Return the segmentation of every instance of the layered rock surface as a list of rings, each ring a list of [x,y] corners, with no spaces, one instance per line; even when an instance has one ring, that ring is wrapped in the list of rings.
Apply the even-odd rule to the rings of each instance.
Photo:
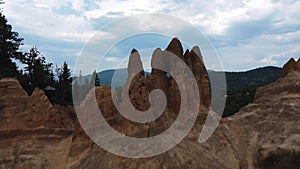
[[[235,115],[226,119],[229,127],[237,138],[235,139],[239,141],[235,146],[237,151],[238,157],[244,157],[240,159],[242,168],[297,168],[300,164],[300,159],[296,154],[300,152],[300,128],[299,124],[300,114],[300,67],[296,67],[293,58],[288,63],[284,65],[281,78],[275,82],[257,89],[254,102],[244,107]]]
[[[43,91],[39,89],[35,89],[32,95],[29,98],[16,79],[0,79],[0,89],[1,93],[0,98],[1,102],[0,119],[0,168],[62,168],[66,163],[66,154],[68,154],[73,128],[70,120],[67,115],[57,109],[51,104]]]

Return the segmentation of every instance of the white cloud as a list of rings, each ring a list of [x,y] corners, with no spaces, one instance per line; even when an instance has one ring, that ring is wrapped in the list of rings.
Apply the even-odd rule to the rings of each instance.
[[[272,53],[268,54],[267,57],[261,59],[258,61],[264,64],[273,64],[275,65],[279,63],[278,60],[284,59],[287,60],[292,57],[296,58],[296,59],[300,57],[300,47],[297,47],[293,49],[288,51],[284,51],[281,53],[274,53],[274,54]]]
[[[123,58],[115,57],[106,57],[103,59],[107,62],[111,62],[116,63],[121,61],[122,59]]]
[[[264,58],[259,60],[259,62],[263,63],[264,64],[277,64],[278,62],[274,60],[273,61],[273,57],[266,57]]]
[[[290,42],[288,43],[284,42],[280,43],[276,40],[277,36],[267,35],[263,35],[253,39],[253,40],[248,43],[240,44],[236,46],[227,47],[223,47],[218,49],[219,53],[225,68],[225,70],[248,70],[252,68],[271,65],[278,66],[282,66],[289,58],[294,57],[300,57],[300,47],[299,42]]]
[[[156,1],[124,0],[97,1],[71,0],[61,0],[57,1],[49,0],[16,0],[12,1],[7,1],[4,5],[4,13],[7,17],[9,21],[20,34],[25,34],[30,37],[39,38],[44,40],[37,46],[46,46],[45,41],[59,41],[55,49],[63,51],[65,47],[60,45],[64,43],[76,43],[82,44],[88,40],[97,32],[96,28],[103,27],[105,22],[106,23],[124,16],[130,16],[136,14],[157,12],[174,16],[184,20],[194,25],[207,35],[211,39],[213,44],[218,45],[217,49],[222,59],[227,70],[242,69],[247,69],[267,64],[282,65],[282,58],[300,55],[299,43],[300,35],[300,18],[298,12],[300,8],[300,0],[285,1],[263,0],[228,0],[204,1],[188,0],[184,2],[173,0],[169,1],[161,0]],[[160,19],[150,17],[142,20],[135,20],[129,21],[125,27],[115,27],[116,32],[126,33],[128,30],[151,31],[155,30],[164,34],[174,34],[186,29],[183,25],[171,21],[167,19],[162,23]],[[93,40],[102,39],[109,40],[119,37],[110,33],[106,30],[101,31]],[[120,55],[131,51],[122,51],[118,48],[120,56],[115,57],[128,57]],[[111,58],[107,61],[117,61]]]
[[[84,0],[71,0],[72,6],[74,10],[75,8],[75,10],[80,12],[84,10],[84,5],[85,7]]]
[[[87,18],[92,19],[99,18],[103,16],[105,16],[110,12],[122,12],[124,16],[128,16],[147,12],[148,13],[159,12],[160,10],[172,8],[172,6],[177,3],[175,3],[171,1],[166,1],[168,2],[161,0],[155,1],[145,0],[147,1],[133,0],[122,1],[118,0],[112,0],[108,1],[96,1],[97,6],[93,9],[85,11],[84,14]]]
[[[31,2],[29,1],[24,1],[16,0],[18,1],[10,2],[5,2],[11,4],[11,3],[16,4],[21,3],[20,5],[28,6],[27,5],[27,4],[31,6],[32,6],[32,2],[35,6],[40,7],[51,9],[57,9],[63,6],[66,6],[69,1],[70,0],[61,0],[57,1],[49,0],[32,0]]]
[[[86,42],[95,32],[89,23],[85,19],[83,16],[77,16],[73,14],[66,15],[58,14],[53,11],[54,8],[59,8],[66,5],[68,1],[58,1],[61,3],[54,3],[54,1],[36,1],[36,4],[33,0],[30,4],[30,2],[23,0],[19,0],[12,2],[13,1],[6,2],[4,9],[4,13],[8,16],[10,22],[12,22],[14,26],[22,30],[22,33],[30,34],[39,36],[42,38],[46,38],[56,40],[60,40],[70,42]],[[32,5],[33,2],[36,5]]]

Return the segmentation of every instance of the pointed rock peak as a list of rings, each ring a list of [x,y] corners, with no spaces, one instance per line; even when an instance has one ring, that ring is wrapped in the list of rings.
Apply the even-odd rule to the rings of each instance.
[[[200,57],[201,60],[203,60],[201,52],[199,47],[198,46],[194,46],[192,49],[192,52],[199,57]]]
[[[153,56],[161,55],[163,51],[162,52],[161,48],[156,48],[153,53]]]
[[[165,55],[166,53],[159,48],[155,49],[152,55],[151,61],[152,73],[153,74],[155,74],[159,72],[159,73],[163,71],[161,71],[155,68],[160,67],[168,68],[167,67],[168,64],[167,57],[165,57]]]
[[[143,71],[143,68],[140,56],[137,50],[136,49],[132,49],[129,59],[128,66],[128,73],[129,75],[138,73],[139,72]]]
[[[176,55],[178,56],[182,56],[183,54],[183,50],[182,45],[178,38],[176,37],[174,38],[173,38],[166,49],[167,51],[171,52]]]
[[[183,56],[183,58],[185,62],[191,69],[192,71],[193,63],[193,58],[191,57],[191,53],[187,48]]]
[[[138,52],[134,47],[131,52],[131,54],[135,53],[139,53]]]
[[[4,107],[15,106],[19,106],[24,105],[24,103],[28,98],[27,92],[25,91],[17,80],[13,78],[0,78],[0,115],[2,109],[3,111]]]
[[[36,87],[30,97],[31,98],[36,97],[45,99],[49,100],[48,99],[46,95],[43,90],[42,90],[37,87]]]
[[[10,95],[13,97],[16,97],[13,95],[17,95],[20,98],[28,98],[27,92],[23,89],[18,80],[14,78],[0,78],[0,98],[2,97],[6,97]]]
[[[160,48],[156,48],[158,49],[155,49],[152,55],[151,62],[151,67],[156,67],[155,65],[159,64],[160,65],[163,61],[162,56],[163,58],[163,52]]]
[[[29,99],[29,103],[32,104],[37,104],[37,103],[45,106],[46,107],[52,107],[52,105],[48,98],[44,92],[44,91],[36,87],[31,95]]]
[[[182,48],[182,45],[180,41],[180,40],[176,37],[172,39],[168,46],[169,47],[175,47]]]
[[[187,48],[186,50],[183,55],[185,56],[183,57],[186,57],[190,55],[190,52]]]
[[[40,89],[36,87],[30,97],[32,97],[36,95],[40,95],[45,93]]]
[[[289,61],[283,66],[283,70],[288,70],[297,68],[296,67],[296,60],[295,62],[294,58],[293,58],[289,59]]]
[[[299,71],[300,73],[300,67],[299,69],[297,65],[299,64],[293,59],[295,58],[291,58],[283,67],[283,69],[281,73],[280,77],[284,77],[291,72],[295,71]]]
[[[294,58],[293,58],[289,59],[289,61],[284,65],[292,64],[296,62]]]

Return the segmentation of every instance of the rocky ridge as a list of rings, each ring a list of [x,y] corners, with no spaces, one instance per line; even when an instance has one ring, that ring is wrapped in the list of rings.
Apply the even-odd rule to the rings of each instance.
[[[232,134],[239,138],[238,143],[236,143],[237,153],[239,157],[245,157],[240,159],[242,168],[297,168],[300,163],[299,157],[296,154],[300,152],[300,129],[299,125],[300,113],[300,67],[295,66],[296,62],[292,59],[283,66],[283,70],[281,74],[281,78],[275,82],[257,89],[255,96],[254,102],[244,107],[235,115],[226,119],[226,125],[230,126]]]
[[[283,70],[280,76],[280,77],[284,77],[288,75],[289,74],[296,73],[300,73],[300,59],[299,57],[297,61],[294,60],[294,58],[292,58],[283,66]]]
[[[0,98],[1,102],[0,119],[0,155],[0,168],[62,168],[66,163],[65,155],[68,151],[67,147],[69,147],[73,130],[72,123],[67,115],[57,109],[51,104],[43,91],[37,88],[34,91],[30,97],[26,93],[22,88],[17,80],[13,79],[0,79]],[[62,148],[62,145],[67,148]]]

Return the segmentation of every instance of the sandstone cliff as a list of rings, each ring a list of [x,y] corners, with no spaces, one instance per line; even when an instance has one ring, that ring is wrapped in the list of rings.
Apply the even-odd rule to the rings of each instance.
[[[0,79],[0,98],[1,102],[0,117],[0,168],[63,168],[66,164],[66,158],[69,151],[73,129],[71,121],[65,113],[58,110],[51,104],[43,91],[39,89],[35,89],[32,95],[29,98],[16,79]]]
[[[299,124],[300,114],[300,67],[297,67],[293,58],[283,66],[281,78],[275,82],[257,89],[255,96],[254,102],[243,108],[235,115],[226,119],[226,123],[235,137],[238,142],[235,147],[237,151],[238,157],[244,157],[240,159],[242,168],[297,168],[300,164],[299,158],[296,154],[300,152],[300,128]]]

